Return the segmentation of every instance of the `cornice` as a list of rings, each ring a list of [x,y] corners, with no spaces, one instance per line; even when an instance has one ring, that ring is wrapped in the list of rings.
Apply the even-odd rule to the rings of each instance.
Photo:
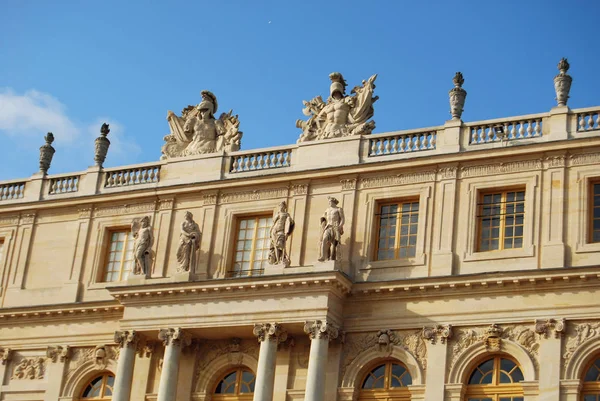
[[[52,305],[25,307],[7,308],[0,308],[0,326],[8,324],[13,325],[15,321],[35,321],[36,324],[49,320],[55,322],[59,319],[67,321],[84,319],[89,320],[90,318],[99,319],[104,319],[110,316],[121,317],[124,309],[123,305],[114,302],[69,304],[59,305]]]
[[[163,302],[178,302],[183,299],[198,298],[209,298],[214,299],[216,295],[221,299],[228,299],[284,295],[288,296],[296,294],[301,295],[329,292],[342,298],[351,292],[352,283],[348,277],[337,271],[287,275],[283,276],[279,275],[229,279],[216,279],[203,281],[172,283],[161,283],[130,286],[106,287],[111,295],[123,305],[127,306],[139,304],[154,303],[159,299]]]

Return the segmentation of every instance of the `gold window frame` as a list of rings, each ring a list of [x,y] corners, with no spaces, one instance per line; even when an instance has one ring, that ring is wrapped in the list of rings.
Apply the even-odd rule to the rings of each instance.
[[[376,204],[376,212],[375,245],[373,248],[372,260],[377,262],[399,260],[405,260],[414,259],[417,254],[418,241],[420,233],[419,230],[419,217],[421,205],[419,197],[410,197],[401,199],[381,201]],[[383,207],[397,205],[399,210],[396,213],[396,227],[394,235],[394,258],[379,259],[380,244],[381,236],[381,217]],[[406,249],[410,249],[410,236],[415,237],[415,244],[411,246],[414,248],[414,255],[409,256],[407,251],[407,257],[400,257],[401,240],[402,218],[402,205],[407,204],[412,204],[417,203],[417,210],[413,212],[412,207],[409,211],[409,218],[416,214],[417,220],[413,225],[409,220],[407,237],[408,239]],[[412,234],[409,232],[412,225],[416,226],[416,233]]]
[[[234,226],[235,228],[231,256],[231,268],[228,272],[227,275],[231,277],[241,277],[257,275],[261,275],[264,271],[264,267],[255,270],[254,265],[258,260],[255,259],[257,251],[256,245],[258,240],[257,235],[259,229],[262,228],[267,228],[267,235],[261,239],[269,241],[270,237],[269,233],[271,225],[272,214],[260,213],[244,215],[236,215]],[[237,244],[240,240],[241,222],[254,219],[255,224],[251,242],[250,257],[248,261],[242,259],[242,262],[249,262],[250,270],[235,270],[236,261],[236,257],[238,253]],[[268,224],[264,227],[260,227],[259,223],[261,219],[266,219]],[[260,259],[261,263],[262,264],[266,263],[266,259]],[[239,274],[239,273],[249,272],[247,274]],[[261,251],[267,248],[260,248]]]
[[[527,191],[525,186],[517,186],[519,187],[497,188],[479,191],[477,199],[476,218],[477,223],[476,236],[476,252],[494,252],[507,250],[522,249],[525,247],[525,228],[527,209],[526,205]],[[519,201],[515,200],[511,202],[515,204],[519,203],[523,203],[523,222],[520,226],[522,227],[522,232],[519,237],[521,240],[521,246],[517,247],[505,248],[504,242],[507,237],[505,235],[507,213],[506,212],[508,201],[506,200],[507,194],[512,192],[516,193],[523,192],[523,200]],[[494,203],[484,204],[484,197],[488,195],[495,195],[500,193],[501,197],[499,204],[500,206],[500,212],[498,216],[500,216],[499,235],[496,239],[498,240],[498,248],[482,250],[483,230],[483,226],[484,217],[483,212],[485,205],[496,205],[499,203]],[[512,215],[516,218],[517,214],[521,214],[515,211]],[[517,223],[512,225],[516,230]],[[512,239],[516,238],[513,231]],[[494,240],[494,237],[489,238]]]

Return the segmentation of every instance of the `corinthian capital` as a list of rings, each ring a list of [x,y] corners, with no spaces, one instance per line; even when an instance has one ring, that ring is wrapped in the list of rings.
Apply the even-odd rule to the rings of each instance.
[[[424,340],[429,340],[431,344],[435,344],[439,340],[443,344],[445,344],[447,340],[452,337],[452,325],[437,325],[433,327],[424,327],[422,332],[422,336]]]
[[[284,342],[287,338],[287,332],[283,329],[281,325],[277,323],[261,323],[259,324],[255,324],[253,331],[254,335],[258,337],[259,342],[268,341],[273,341],[279,343]]]
[[[566,326],[566,322],[564,318],[559,319],[535,320],[535,330],[541,337],[548,338],[548,334],[553,331],[555,338],[559,338],[564,335],[565,330]]]
[[[165,329],[161,329],[159,332],[158,337],[163,343],[165,347],[171,345],[185,347],[191,345],[191,336],[180,328],[169,328]]]
[[[136,348],[139,340],[139,336],[134,329],[133,331],[116,331],[114,335],[114,341],[118,344],[120,349],[125,347],[132,348]]]
[[[324,339],[333,340],[337,338],[339,334],[339,328],[334,324],[325,321],[317,320],[312,321],[306,321],[304,327],[304,331],[308,334],[310,339],[312,340],[316,338],[320,339]]]

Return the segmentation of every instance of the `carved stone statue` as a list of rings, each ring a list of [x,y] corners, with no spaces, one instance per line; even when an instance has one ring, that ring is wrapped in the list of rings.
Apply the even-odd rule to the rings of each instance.
[[[188,271],[195,266],[196,260],[196,253],[199,248],[201,233],[198,224],[193,219],[192,213],[186,211],[184,220],[181,225],[181,229],[179,241],[179,245],[177,250],[178,272],[184,272]]]
[[[289,266],[289,260],[286,249],[287,238],[292,234],[295,226],[295,222],[287,211],[287,205],[285,201],[279,204],[273,215],[273,223],[270,230],[270,246],[269,257],[268,259],[270,264],[278,264],[282,263],[287,266]]]
[[[559,74],[555,76],[554,81],[555,90],[556,94],[556,98],[558,106],[566,106],[569,96],[569,94],[572,82],[572,77],[566,72],[569,70],[570,66],[566,58],[562,58],[558,64]]]
[[[329,75],[331,80],[330,95],[325,104],[320,95],[309,101],[303,101],[304,106],[303,113],[310,118],[306,121],[298,120],[295,125],[303,131],[298,140],[300,142],[342,137],[352,135],[363,135],[370,134],[375,127],[375,121],[367,121],[374,115],[373,103],[378,100],[378,96],[372,97],[375,86],[374,82],[377,75],[372,76],[366,81],[362,80],[362,86],[356,86],[351,92],[352,96],[346,96],[345,90],[347,85],[341,73],[334,72]]]
[[[162,148],[162,159],[211,153],[223,150],[230,152],[240,150],[242,133],[239,129],[239,120],[237,115],[233,115],[231,110],[227,113],[222,113],[217,120],[214,115],[219,107],[216,97],[211,91],[203,90],[201,94],[203,100],[196,106],[189,106],[183,109],[181,117],[168,110],[167,118],[171,133],[163,138],[167,142]]]
[[[335,197],[328,197],[329,206],[326,210],[323,217],[321,217],[320,255],[318,261],[331,260],[336,260],[339,256],[338,248],[343,234],[343,226],[345,221],[343,209],[337,206],[339,202]]]
[[[467,93],[465,89],[461,88],[464,83],[464,79],[461,72],[456,72],[453,81],[455,87],[449,91],[449,96],[451,111],[452,118],[455,120],[460,120],[464,109],[464,106]]]
[[[26,371],[28,367],[30,364],[30,360],[26,359],[22,359],[19,364],[16,365],[14,369],[13,373],[11,377],[12,380],[16,380],[23,379],[27,377]]]
[[[110,140],[108,140],[107,135],[110,133],[109,124],[103,123],[100,130],[100,135],[95,141],[95,151],[94,160],[97,167],[102,167],[107,155],[108,149],[110,145]]]
[[[48,132],[44,138],[46,142],[43,146],[40,147],[40,154],[39,165],[41,173],[46,174],[50,167],[51,163],[55,150],[51,145],[54,141],[54,137],[52,133]]]
[[[152,253],[151,248],[153,244],[153,234],[149,216],[145,216],[140,219],[137,218],[133,220],[131,227],[134,239],[134,246],[133,251],[134,259],[134,263],[133,275],[148,275],[150,266]]]

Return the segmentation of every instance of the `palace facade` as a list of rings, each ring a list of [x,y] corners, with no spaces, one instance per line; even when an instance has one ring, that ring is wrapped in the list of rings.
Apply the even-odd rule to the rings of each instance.
[[[457,74],[450,97],[452,119],[439,126],[373,135],[374,75],[348,97],[343,76],[334,72],[328,100],[318,97],[305,104],[308,120],[296,123],[303,132],[297,145],[242,151],[238,117],[229,112],[216,118],[217,96],[204,90],[201,103],[168,116],[170,129],[161,161],[115,168],[102,168],[110,144],[109,125],[104,125],[96,142],[95,166],[77,173],[48,175],[54,151],[51,134],[40,150],[40,172],[27,179],[0,182],[0,400],[161,400],[267,400],[598,401],[600,389],[600,107],[572,110],[566,105],[571,81],[565,59],[555,80],[558,105],[545,113],[465,123],[460,117],[466,96],[462,75]]]

